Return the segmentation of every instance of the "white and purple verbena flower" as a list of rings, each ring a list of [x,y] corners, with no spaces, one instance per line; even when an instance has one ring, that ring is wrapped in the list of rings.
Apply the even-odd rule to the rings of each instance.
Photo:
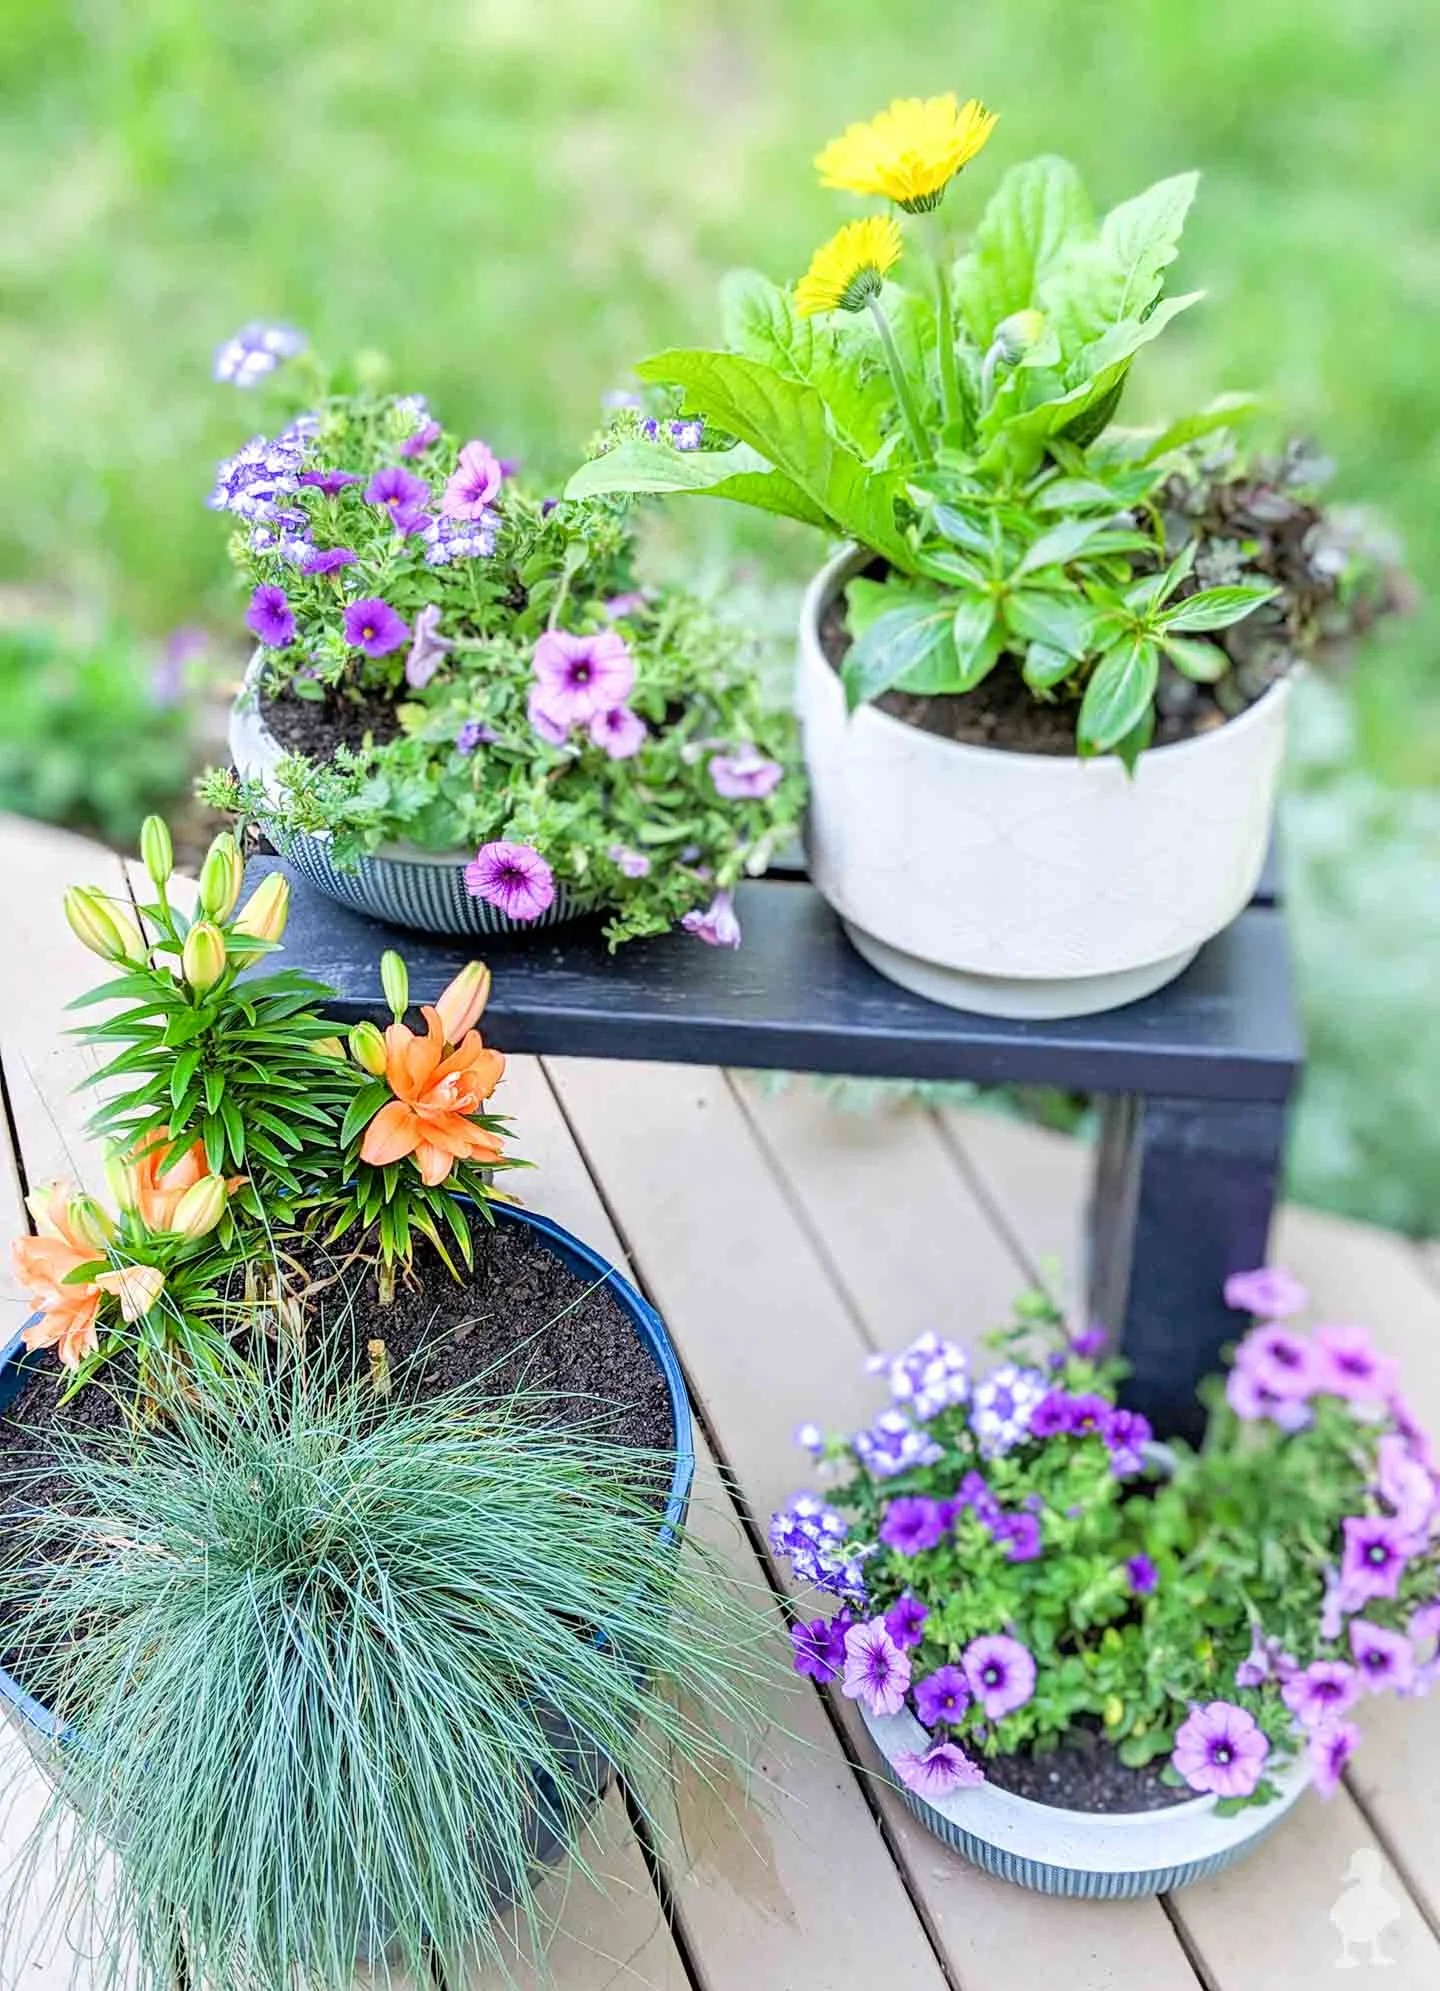
[[[303,335],[291,327],[254,321],[244,326],[215,351],[214,379],[243,389],[253,387],[276,370],[282,361],[303,351],[307,343]]]
[[[818,1589],[852,1601],[864,1602],[867,1593],[862,1563],[873,1551],[873,1546],[859,1546],[850,1541],[847,1521],[813,1492],[796,1493],[787,1506],[772,1515],[768,1539],[773,1553],[788,1559],[796,1578]]]
[[[499,513],[488,511],[477,516],[465,517],[437,516],[424,527],[421,535],[425,548],[425,561],[428,566],[444,566],[461,559],[489,557],[493,554],[500,524]]]
[[[1043,1373],[1012,1363],[1001,1364],[975,1386],[971,1399],[970,1424],[985,1457],[997,1457],[1009,1451],[1027,1435],[1033,1415],[1050,1390]]]
[[[273,522],[277,511],[291,509],[282,503],[299,489],[299,473],[305,449],[304,439],[279,437],[273,440],[257,435],[244,444],[234,455],[218,464],[215,485],[208,501],[211,509],[224,510],[247,520]]]
[[[941,1447],[922,1430],[917,1428],[904,1410],[896,1408],[881,1413],[870,1428],[856,1432],[850,1442],[857,1459],[877,1479],[889,1478],[915,1467],[936,1464],[944,1455]]]
[[[922,1423],[967,1400],[970,1392],[968,1359],[962,1349],[931,1332],[924,1333],[897,1356],[875,1355],[866,1363],[870,1373],[885,1375],[895,1403],[905,1405]]]

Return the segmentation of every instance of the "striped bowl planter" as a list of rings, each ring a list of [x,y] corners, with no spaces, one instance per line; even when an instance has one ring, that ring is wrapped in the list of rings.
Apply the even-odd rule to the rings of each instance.
[[[441,936],[524,934],[566,923],[594,909],[594,904],[558,883],[552,904],[533,921],[515,921],[467,890],[464,873],[473,852],[433,853],[406,843],[385,844],[347,869],[335,864],[329,833],[287,832],[270,823],[262,825],[286,862],[329,899],[390,925]],[[258,704],[259,658],[248,669],[245,684],[229,715],[228,742],[233,763],[243,779],[259,781],[273,794],[275,772],[284,750],[264,722]]]
[[[860,1707],[865,1725],[891,1773],[891,1780],[910,1811],[952,1849],[990,1874],[1037,1892],[1073,1898],[1123,1900],[1168,1893],[1223,1870],[1265,1837],[1299,1800],[1310,1780],[1303,1759],[1278,1774],[1279,1796],[1268,1806],[1252,1807],[1230,1818],[1216,1817],[1214,1797],[1204,1796],[1158,1811],[1095,1815],[1038,1804],[988,1783],[935,1800],[924,1799],[904,1786],[893,1769],[895,1755],[927,1747],[929,1736],[908,1709],[895,1717],[877,1717]]]

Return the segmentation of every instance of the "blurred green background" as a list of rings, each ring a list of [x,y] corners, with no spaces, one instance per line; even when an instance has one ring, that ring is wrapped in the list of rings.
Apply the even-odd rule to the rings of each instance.
[[[848,208],[816,186],[809,160],[828,135],[898,93],[978,93],[1002,114],[998,134],[959,189],[976,206],[1008,164],[1041,149],[1069,153],[1105,202],[1191,164],[1205,172],[1180,274],[1209,294],[1142,362],[1126,414],[1199,401],[1226,385],[1271,389],[1277,425],[1316,434],[1341,464],[1335,493],[1378,506],[1399,531],[1422,589],[1440,558],[1440,145],[1440,11],[1431,0],[1020,0],[784,0],[281,0],[239,10],[183,0],[76,3],[0,14],[6,89],[0,411],[9,470],[0,495],[0,580],[156,640],[181,622],[234,628],[220,524],[202,505],[213,460],[241,435],[247,410],[208,376],[213,346],[249,317],[286,318],[331,353],[376,346],[392,356],[397,387],[428,392],[444,417],[558,482],[597,421],[599,397],[648,349],[714,335],[714,281],[735,261],[791,277]],[[1437,1227],[1440,1155],[1431,1102],[1440,1086],[1432,991],[1440,984],[1440,613],[1425,604],[1371,647],[1345,692],[1312,688],[1302,702],[1288,815],[1292,889],[1315,1062],[1296,1136],[1292,1187],[1309,1198],[1418,1231]],[[815,545],[713,506],[667,523],[668,559],[711,578],[738,562],[751,601],[778,630]]]

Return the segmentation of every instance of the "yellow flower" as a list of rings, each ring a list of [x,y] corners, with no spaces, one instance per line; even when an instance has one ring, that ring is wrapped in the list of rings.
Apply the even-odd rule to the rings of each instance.
[[[815,252],[808,270],[796,285],[795,302],[798,313],[805,317],[832,310],[860,311],[880,290],[884,275],[901,256],[903,243],[898,224],[891,216],[873,216],[844,225],[832,239]]]
[[[984,147],[998,119],[973,98],[961,106],[953,93],[926,100],[898,99],[868,122],[853,124],[815,159],[822,185],[865,195],[883,195],[913,213],[937,206],[949,181]]]

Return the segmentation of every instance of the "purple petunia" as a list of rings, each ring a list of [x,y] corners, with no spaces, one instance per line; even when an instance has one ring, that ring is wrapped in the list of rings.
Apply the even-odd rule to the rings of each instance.
[[[309,471],[299,474],[298,485],[317,489],[328,499],[337,496],[341,490],[364,481],[360,474],[338,469],[321,471]]]
[[[1225,1798],[1246,1797],[1253,1793],[1260,1781],[1271,1744],[1248,1711],[1230,1702],[1216,1701],[1195,1707],[1178,1731],[1171,1761],[1176,1771],[1192,1789]]]
[[[990,1720],[997,1721],[1027,1703],[1033,1695],[1036,1677],[1035,1661],[1028,1649],[1016,1639],[1004,1634],[979,1636],[969,1644],[961,1656],[961,1666],[968,1686]]]
[[[591,719],[588,730],[591,742],[602,749],[613,760],[632,758],[640,750],[648,736],[648,728],[644,720],[627,706],[621,705],[596,715]]]
[[[431,603],[422,607],[417,615],[412,642],[405,666],[406,683],[413,689],[424,689],[430,682],[446,656],[454,647],[453,640],[442,636],[439,628],[442,612],[437,604]]]
[[[848,1627],[845,1637],[845,1663],[841,1692],[847,1697],[859,1700],[875,1715],[888,1716],[900,1713],[911,1678],[911,1665],[908,1656],[900,1650],[891,1637],[881,1617]]]
[[[1068,1354],[1080,1360],[1095,1361],[1103,1354],[1108,1338],[1106,1330],[1097,1324],[1073,1334],[1068,1343]]]
[[[875,1355],[866,1361],[869,1372],[885,1375],[893,1400],[910,1408],[921,1421],[927,1421],[946,1409],[965,1402],[969,1393],[968,1359],[962,1349],[927,1330],[897,1356]]]
[[[1310,1340],[1279,1323],[1259,1325],[1241,1341],[1236,1352],[1235,1366],[1252,1377],[1260,1390],[1268,1395],[1285,1400],[1307,1400],[1320,1386],[1322,1367],[1316,1347]]]
[[[1347,1764],[1362,1740],[1361,1730],[1352,1723],[1329,1721],[1319,1725],[1309,1734],[1306,1755],[1314,1788],[1323,1799],[1332,1796],[1340,1782]]]
[[[986,1781],[982,1770],[955,1742],[943,1741],[933,1744],[923,1752],[905,1751],[897,1752],[893,1759],[894,1767],[903,1784],[918,1795],[930,1800],[945,1798],[958,1789],[978,1786]]]
[[[423,507],[429,496],[428,482],[400,466],[389,466],[378,471],[371,477],[363,493],[366,502],[389,512],[394,519],[412,521],[419,508]]]
[[[1373,1598],[1394,1598],[1415,1543],[1411,1535],[1394,1518],[1378,1516],[1347,1517],[1343,1522],[1344,1548],[1341,1571],[1342,1592],[1351,1609]]]
[[[550,745],[558,747],[567,743],[572,727],[549,703],[543,686],[536,684],[531,687],[527,703],[527,714],[531,727],[540,739]]]
[[[1362,1325],[1329,1324],[1315,1328],[1314,1341],[1320,1372],[1317,1388],[1351,1401],[1377,1402],[1389,1398],[1398,1381],[1398,1365],[1393,1358],[1380,1354],[1374,1347],[1369,1333]]]
[[[223,343],[216,351],[214,362],[214,379],[244,389],[253,387],[276,370],[282,361],[303,351],[307,342],[301,333],[286,325],[251,322]]]
[[[925,1623],[929,1615],[928,1607],[906,1592],[884,1612],[884,1620],[886,1627],[897,1646],[906,1651],[913,1649],[923,1641]]]
[[[625,877],[635,879],[644,878],[650,874],[652,863],[648,856],[623,845],[616,844],[610,847],[608,853],[611,860]],[[815,1431],[818,1439],[818,1426],[808,1425],[800,1428]]]
[[[1280,1268],[1260,1268],[1230,1275],[1223,1286],[1226,1306],[1261,1319],[1274,1321],[1287,1318],[1304,1310],[1309,1301],[1308,1292],[1294,1277]]]
[[[1158,1571],[1152,1559],[1147,1554],[1141,1553],[1127,1559],[1124,1566],[1128,1587],[1135,1596],[1147,1596],[1153,1594],[1158,1585]]]
[[[951,1523],[962,1509],[971,1509],[979,1520],[992,1527],[1001,1515],[1001,1508],[983,1475],[978,1470],[970,1469],[963,1477],[951,1501],[941,1504],[951,1509]]]
[[[1411,1616],[1407,1628],[1410,1639],[1417,1645],[1423,1645],[1434,1641],[1440,1645],[1440,1597],[1435,1597],[1418,1606]]]
[[[1273,1678],[1285,1680],[1297,1669],[1295,1659],[1283,1650],[1279,1639],[1267,1636],[1258,1622],[1253,1622],[1251,1628],[1251,1649],[1248,1657],[1236,1667],[1235,1683],[1242,1688],[1256,1687]],[[1332,1637],[1338,1635],[1338,1631],[1322,1635]]]
[[[995,1540],[1005,1546],[1008,1560],[1018,1563],[1036,1560],[1043,1554],[1040,1522],[1034,1513],[1023,1512],[1001,1516],[991,1523],[991,1532]]]
[[[910,1557],[926,1552],[940,1543],[947,1532],[939,1501],[918,1496],[903,1496],[892,1501],[886,1509],[879,1530],[879,1540],[899,1554]]]
[[[341,547],[323,549],[311,547],[301,561],[301,572],[311,576],[325,575],[355,564],[357,556],[353,550]]]
[[[1437,1489],[1432,1475],[1412,1453],[1405,1439],[1396,1433],[1388,1433],[1380,1438],[1377,1450],[1377,1490],[1381,1498],[1390,1506],[1399,1525],[1408,1532],[1423,1538],[1428,1532],[1436,1511]]]
[[[447,483],[441,501],[441,513],[448,518],[476,518],[485,514],[501,488],[504,477],[503,466],[483,441],[473,440],[462,446],[456,469]]]
[[[1121,1407],[1112,1407],[1103,1422],[1101,1433],[1110,1455],[1112,1471],[1117,1478],[1126,1478],[1142,1471],[1145,1465],[1144,1450],[1153,1440],[1152,1426],[1143,1414]]]
[[[845,1639],[847,1623],[843,1616],[830,1619],[819,1617],[807,1623],[801,1622],[788,1627],[793,1649],[793,1667],[797,1674],[814,1679],[820,1684],[829,1684],[839,1677],[845,1665]]]
[[[463,722],[456,735],[455,746],[459,753],[469,755],[482,745],[492,744],[498,736],[492,729],[480,721],[471,719]]]
[[[1070,1427],[1070,1398],[1068,1392],[1061,1389],[1050,1389],[1031,1414],[1029,1433],[1031,1437],[1044,1440],[1068,1434]]]
[[[500,524],[499,514],[493,512],[485,512],[462,518],[421,516],[417,525],[424,542],[426,564],[433,567],[445,566],[462,559],[489,558],[494,552]]]
[[[738,949],[742,939],[740,923],[734,909],[732,893],[719,890],[706,909],[695,909],[685,914],[679,923],[684,931],[712,946]]]
[[[254,588],[245,618],[246,627],[265,645],[279,649],[287,647],[293,642],[296,630],[295,617],[283,588],[267,584]]]
[[[409,640],[411,633],[408,623],[388,604],[380,598],[367,598],[347,604],[343,617],[343,629],[347,644],[362,651],[369,658],[379,658],[389,654]]]
[[[520,843],[495,841],[482,846],[463,872],[468,893],[494,906],[512,920],[524,922],[539,918],[553,903],[556,895],[552,869],[532,846]]]
[[[1338,1660],[1316,1660],[1306,1668],[1295,1672],[1281,1687],[1281,1697],[1303,1728],[1312,1729],[1345,1713],[1359,1697],[1362,1684],[1356,1669]]]
[[[614,629],[582,636],[548,629],[536,643],[533,661],[536,682],[553,717],[569,725],[588,724],[591,719],[626,703],[635,682],[635,664],[623,639]]]
[[[927,1729],[958,1722],[970,1704],[971,1692],[963,1672],[957,1665],[945,1664],[916,1682],[913,1690],[916,1709],[920,1720]]]
[[[1230,1371],[1226,1379],[1225,1393],[1227,1402],[1238,1418],[1247,1422],[1268,1419],[1284,1430],[1294,1432],[1304,1428],[1313,1421],[1312,1413],[1304,1401],[1277,1395],[1262,1386],[1253,1370],[1237,1363]]]
[[[1406,1635],[1365,1619],[1351,1620],[1349,1628],[1350,1647],[1358,1674],[1367,1692],[1376,1693],[1391,1690],[1403,1693],[1415,1685],[1416,1661],[1414,1649]]]
[[[732,800],[764,799],[770,796],[783,778],[784,771],[781,764],[762,755],[752,746],[745,746],[733,753],[714,756],[709,763],[709,772],[716,791],[722,798]]]
[[[971,1427],[985,1456],[992,1457],[1003,1455],[1027,1435],[1035,1409],[1048,1393],[1046,1381],[1040,1371],[1005,1362],[974,1387],[971,1403]]]
[[[627,619],[643,612],[647,606],[647,595],[641,590],[632,590],[614,595],[604,602],[602,611],[608,621]]]

